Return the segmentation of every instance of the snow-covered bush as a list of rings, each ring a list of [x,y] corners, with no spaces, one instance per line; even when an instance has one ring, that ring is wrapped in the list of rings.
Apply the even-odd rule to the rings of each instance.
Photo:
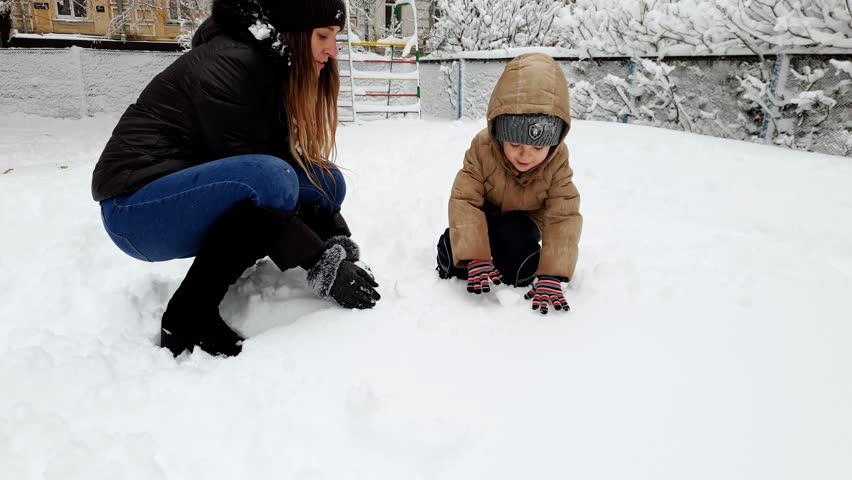
[[[11,1],[5,0],[0,0],[0,47],[4,47],[8,46],[9,36],[12,30],[12,22],[11,15],[12,5]]]
[[[826,67],[835,66],[837,75],[841,74],[845,62],[833,61],[829,63],[801,58],[796,61],[803,65],[787,67],[791,78],[773,88],[768,68],[762,68],[755,74],[747,74],[740,77],[741,111],[748,114],[741,124],[753,137],[768,138],[774,143],[799,150],[829,150],[836,153],[847,153],[846,139],[852,130],[852,80],[844,79],[838,82],[829,76]],[[831,144],[817,148],[816,143]]]
[[[827,62],[797,58],[790,71],[792,77],[787,86],[787,93],[782,104],[782,120],[779,134],[773,141],[793,148],[812,151],[817,143],[830,145],[834,152],[849,154],[849,138],[852,133],[852,77],[848,70],[852,70],[852,62],[845,62],[834,60]]]
[[[703,54],[720,54],[743,51],[762,54],[793,48],[810,49],[838,48],[847,49],[852,48],[852,8],[847,0],[808,0],[792,2],[784,0],[746,1],[738,0],[579,0],[561,9],[556,24],[562,31],[568,47],[577,48],[591,55],[611,54],[661,56]]]
[[[618,93],[619,102],[602,102],[605,111],[615,113],[620,120],[628,120],[633,123],[680,130],[697,133],[735,137],[734,131],[740,126],[734,121],[724,121],[720,112],[725,109],[732,110],[723,106],[721,100],[725,85],[717,81],[706,81],[707,72],[697,65],[683,62],[669,63],[634,58],[632,71],[625,77],[609,74],[605,79],[605,83],[611,85]],[[728,80],[729,74],[725,73],[724,81]]]
[[[735,90],[739,95],[738,103],[739,109],[738,120],[745,133],[754,139],[762,135],[765,128],[772,128],[775,132],[779,131],[778,123],[781,118],[778,98],[771,92],[770,75],[767,68],[757,68],[737,76],[739,87]]]
[[[177,3],[167,2],[160,0],[124,0],[122,14],[113,16],[108,25],[106,36],[117,38],[124,38],[137,36],[150,25],[150,19],[154,16],[163,16],[172,20],[177,19],[180,25],[181,34],[177,37],[177,41],[186,49],[190,48],[192,36],[199,25],[210,15],[212,7],[212,0],[173,0]]]
[[[762,121],[761,109],[751,102],[738,99],[739,75],[760,75],[761,69],[753,63],[723,60],[683,61],[666,62],[635,58],[630,61],[614,61],[598,62],[583,60],[569,63],[567,75],[571,79],[582,79],[571,82],[571,111],[575,118],[626,122],[738,139],[750,139],[759,134]]]
[[[558,43],[553,25],[558,12],[564,5],[564,1],[552,0],[437,0],[435,5],[437,18],[427,44],[428,48],[434,50],[457,51],[487,50],[538,45],[552,46]]]
[[[445,88],[443,91],[448,97],[448,102],[454,109],[458,107],[458,91],[459,85],[453,80],[456,76],[455,71],[459,68],[457,63],[455,62],[451,65],[442,65],[440,68],[441,78],[443,79]]]
[[[852,148],[852,62],[846,58],[829,61],[812,55],[841,51],[852,52],[852,0],[529,0],[437,0],[436,21],[428,47],[450,52],[532,46],[558,46],[586,60],[572,85],[572,114],[579,118],[630,122],[747,140],[771,141],[794,148],[848,154]],[[723,56],[734,54],[749,54],[743,61],[699,59],[703,56]],[[629,70],[621,58],[597,62],[602,57],[632,57]],[[662,61],[674,57],[693,57],[692,61]],[[793,56],[801,66],[788,66]]]
[[[191,44],[192,38],[196,30],[211,13],[213,0],[180,0],[180,25],[181,33],[177,38],[178,41],[185,50],[191,48]]]
[[[838,70],[837,74],[840,75],[841,71],[845,73],[852,78],[852,61],[840,61],[833,59],[828,62]]]
[[[852,7],[849,0],[768,0],[758,1],[724,0],[577,0],[570,2],[550,0],[437,0],[438,13],[428,47],[445,51],[486,50],[517,46],[557,46],[577,50],[588,55],[664,56],[702,54],[721,54],[746,51],[762,54],[793,48],[805,49],[852,48]]]

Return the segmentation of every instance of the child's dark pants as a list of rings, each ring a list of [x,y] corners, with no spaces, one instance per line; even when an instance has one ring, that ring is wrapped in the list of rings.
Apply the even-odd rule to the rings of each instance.
[[[499,217],[487,216],[490,248],[492,253],[492,259],[464,259],[468,260],[491,260],[502,275],[504,283],[520,287],[528,285],[533,281],[538,267],[540,251],[540,235],[537,226],[527,214],[515,212]],[[467,279],[468,273],[466,268],[455,267],[452,261],[453,257],[448,228],[438,239],[437,269],[441,278],[454,278]]]

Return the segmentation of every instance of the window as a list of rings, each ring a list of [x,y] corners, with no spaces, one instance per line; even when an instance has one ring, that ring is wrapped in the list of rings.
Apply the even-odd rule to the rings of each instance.
[[[56,0],[56,9],[58,17],[85,19],[87,16],[87,0]]]
[[[168,16],[168,20],[172,22],[179,22],[181,19],[181,0],[166,0]]]
[[[394,27],[398,26],[400,22],[399,9],[394,12],[395,0],[385,0],[385,13],[384,17],[385,21],[385,27],[389,32]]]

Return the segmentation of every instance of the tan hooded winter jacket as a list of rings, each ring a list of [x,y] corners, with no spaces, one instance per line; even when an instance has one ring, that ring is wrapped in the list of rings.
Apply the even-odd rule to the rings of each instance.
[[[486,214],[501,215],[516,211],[527,212],[537,225],[542,235],[542,249],[537,274],[561,276],[570,280],[573,276],[578,256],[578,243],[582,226],[582,217],[579,211],[579,194],[572,180],[573,172],[568,163],[568,152],[564,139],[570,127],[569,96],[567,83],[561,68],[547,55],[534,53],[519,56],[509,63],[497,83],[490,99],[487,114],[488,126],[475,137],[465,155],[464,165],[455,178],[449,203],[450,237],[455,266],[463,268],[468,260],[491,259]],[[501,146],[492,134],[494,118],[502,114],[549,114],[563,119],[566,125],[560,142],[540,165],[526,172],[518,172],[503,154]]]

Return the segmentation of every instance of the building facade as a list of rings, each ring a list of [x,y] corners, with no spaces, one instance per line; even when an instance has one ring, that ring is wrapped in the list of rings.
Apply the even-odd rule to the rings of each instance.
[[[352,28],[360,39],[367,41],[374,41],[389,37],[410,37],[414,31],[415,19],[420,39],[419,45],[423,45],[422,40],[431,27],[433,14],[432,9],[432,1],[421,0],[411,3],[394,0],[350,0],[350,13],[352,20]]]
[[[38,38],[46,41],[62,39],[67,40],[72,36],[95,41],[99,39],[133,42],[187,42],[195,27],[209,15],[212,0],[1,0],[11,5],[12,30],[16,31],[20,40]],[[410,37],[416,20],[421,48],[432,23],[432,1],[420,0],[414,5],[396,0],[350,0],[350,15],[352,28],[361,40],[374,41],[390,37]]]

